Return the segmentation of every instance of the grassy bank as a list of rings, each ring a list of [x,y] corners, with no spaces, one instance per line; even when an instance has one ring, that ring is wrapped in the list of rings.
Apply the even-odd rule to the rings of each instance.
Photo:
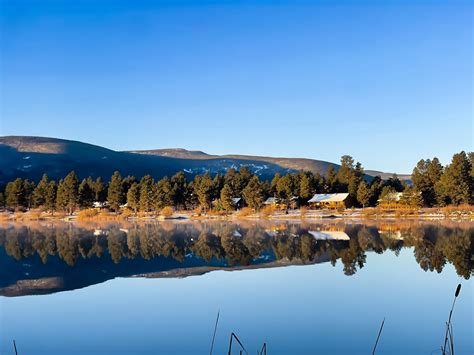
[[[182,211],[165,208],[157,213],[134,213],[128,209],[123,209],[118,213],[103,209],[86,209],[69,214],[57,212],[53,214],[38,209],[21,212],[0,211],[0,221],[14,221],[18,222],[27,221],[61,220],[66,221],[93,221],[162,220],[184,219],[199,220],[230,220],[239,219],[258,220],[262,219],[277,220],[303,219],[314,220],[331,218],[338,219],[433,219],[474,220],[474,206],[468,205],[435,208],[424,208],[420,209],[400,208],[389,209],[381,207],[338,210],[322,209],[315,210],[304,208],[285,211],[269,208],[265,208],[257,212],[249,208],[244,208],[230,213],[222,211],[203,211],[199,209],[191,211],[187,210]]]

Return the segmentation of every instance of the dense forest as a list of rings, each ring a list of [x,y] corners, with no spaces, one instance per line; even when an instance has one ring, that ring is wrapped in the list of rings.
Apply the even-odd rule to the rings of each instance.
[[[402,183],[395,175],[385,181],[378,177],[368,179],[361,164],[348,155],[341,157],[341,164],[338,170],[331,166],[325,176],[303,171],[282,175],[277,172],[271,181],[261,180],[245,166],[238,169],[228,169],[226,173],[212,176],[210,174],[198,175],[189,182],[183,172],[155,181],[151,175],[144,176],[139,180],[132,176],[122,176],[117,170],[107,182],[89,177],[80,180],[74,171],[59,181],[51,180],[45,174],[39,182],[18,178],[6,184],[0,193],[0,207],[12,211],[38,209],[51,212],[59,211],[71,214],[78,209],[91,208],[95,202],[105,203],[110,210],[117,212],[125,207],[135,212],[155,212],[167,207],[183,210],[190,210],[198,208],[205,212],[211,210],[231,212],[237,208],[234,198],[241,198],[246,206],[257,211],[261,208],[268,197],[278,197],[288,208],[292,198],[296,196],[301,200],[303,205],[316,193],[327,193],[348,192],[351,205],[357,207],[373,206],[390,199],[394,192],[404,192],[399,203],[411,207],[425,207],[468,204],[474,204],[474,153],[467,153],[463,151],[454,155],[450,164],[443,167],[437,158],[420,160],[412,171],[412,184]]]

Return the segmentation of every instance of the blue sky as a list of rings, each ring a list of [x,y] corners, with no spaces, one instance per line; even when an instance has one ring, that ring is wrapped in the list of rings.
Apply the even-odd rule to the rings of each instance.
[[[454,152],[473,149],[473,88],[473,4],[468,1],[243,1],[43,0],[1,0],[1,135],[37,135],[79,140],[119,150],[182,147],[218,154],[231,153],[314,158],[337,162],[342,154],[351,154],[368,169],[409,172],[419,158],[437,156],[446,164]]]

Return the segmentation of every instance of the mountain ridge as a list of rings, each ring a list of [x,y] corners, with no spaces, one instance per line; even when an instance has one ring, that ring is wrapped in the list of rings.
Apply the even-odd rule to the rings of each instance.
[[[147,174],[159,178],[172,175],[179,171],[184,171],[189,177],[208,172],[212,174],[223,173],[230,168],[239,168],[247,165],[251,171],[264,179],[271,179],[274,174],[278,172],[283,174],[301,170],[324,174],[331,165],[338,169],[339,164],[316,159],[256,156],[232,154],[220,155],[208,154],[199,150],[189,150],[181,148],[169,148],[146,150],[117,151],[97,145],[86,143],[79,141],[48,137],[26,136],[0,136],[0,183],[4,183],[13,178],[20,177],[38,180],[44,172],[53,178],[60,178],[66,175],[69,171],[74,170],[81,177],[89,176],[108,179],[115,170],[119,170],[123,175],[133,175],[138,178]],[[380,175],[383,179],[390,178],[391,174],[367,169],[366,174],[370,176]],[[410,175],[398,175],[403,179],[409,179]]]

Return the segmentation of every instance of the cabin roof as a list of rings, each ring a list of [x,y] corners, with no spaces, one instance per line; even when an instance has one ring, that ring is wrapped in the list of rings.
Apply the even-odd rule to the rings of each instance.
[[[279,203],[279,199],[275,197],[270,197],[263,203],[266,204],[275,204]]]
[[[312,203],[329,202],[341,202],[345,200],[346,200],[349,195],[349,193],[335,193],[331,194],[315,194],[308,202]]]

